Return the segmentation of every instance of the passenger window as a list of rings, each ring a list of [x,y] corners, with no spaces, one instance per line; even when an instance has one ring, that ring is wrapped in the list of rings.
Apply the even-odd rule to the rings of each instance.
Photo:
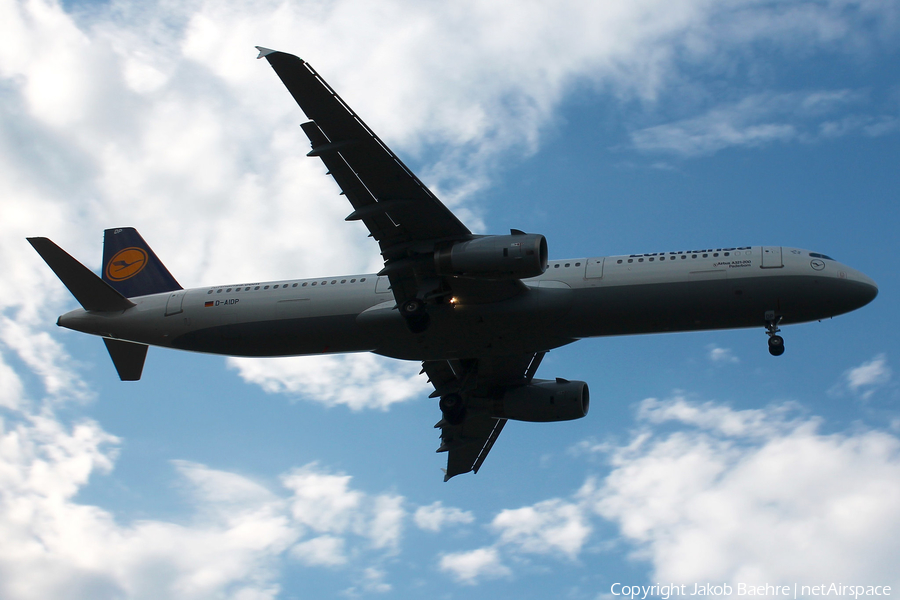
[[[622,258],[621,260],[620,258],[618,261],[617,259],[617,264],[622,264],[623,262]]]
[[[291,286],[294,288],[296,288],[298,285],[298,283],[295,283]]]
[[[642,262],[645,260],[642,258],[640,258],[639,257],[638,262]]]
[[[361,277],[360,282],[365,282],[366,280],[366,278],[362,278]]]
[[[308,284],[309,283],[306,282],[302,283],[302,287],[306,287]]]
[[[703,258],[707,258],[708,256],[708,254],[703,254],[703,256],[702,254]]]
[[[311,286],[312,284],[312,286],[316,286],[318,282],[312,282]]]
[[[339,283],[343,284],[347,282],[347,281],[348,280],[344,279]]]
[[[260,289],[260,286],[255,286],[254,289],[255,291]]]
[[[582,264],[580,262],[576,262],[575,265],[577,267],[578,267]]]
[[[628,259],[628,263],[633,263],[633,259],[629,258],[631,259]]]
[[[565,268],[569,268],[570,267],[570,263],[566,263],[565,266]]]
[[[655,260],[654,257],[650,257],[649,260],[651,262],[653,262]]]
[[[219,289],[218,289],[216,293],[222,293],[223,290],[221,288]]]
[[[333,285],[337,283],[337,280],[332,280],[331,283]]]
[[[213,290],[209,290],[208,293],[208,294],[212,294],[213,292]]]
[[[356,281],[355,277],[354,279],[352,279],[351,278],[350,283],[355,283]]]
[[[554,268],[558,268],[561,266],[558,264],[556,264],[555,263]]]

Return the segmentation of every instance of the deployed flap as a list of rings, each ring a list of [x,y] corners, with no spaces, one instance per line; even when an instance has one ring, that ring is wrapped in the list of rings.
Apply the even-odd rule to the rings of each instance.
[[[126,227],[104,230],[103,265],[102,279],[127,298],[183,289],[170,273],[135,228]]]
[[[110,338],[102,338],[105,344],[119,376],[121,381],[136,381],[140,379],[146,356],[148,345]]]
[[[494,419],[481,414],[467,417],[454,433],[453,444],[447,447],[448,459],[444,482],[456,475],[471,472],[477,473],[493,445],[506,423],[507,419]]]
[[[492,417],[488,409],[491,402],[503,395],[508,388],[526,383],[533,377],[545,353],[541,352],[536,354],[526,354],[459,361],[425,361],[422,366],[435,388],[435,395],[459,394],[462,400],[461,419],[443,419],[435,426],[441,429],[441,445],[437,452],[448,452],[448,458],[444,481],[448,480],[456,475],[472,471],[477,473],[506,423],[506,419]]]
[[[86,310],[107,312],[122,311],[135,305],[91,271],[46,237],[26,238],[82,306]]]

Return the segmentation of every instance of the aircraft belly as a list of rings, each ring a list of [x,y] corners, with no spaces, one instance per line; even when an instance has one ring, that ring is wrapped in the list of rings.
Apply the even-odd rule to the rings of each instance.
[[[844,300],[846,283],[831,278],[802,275],[782,274],[762,276],[754,273],[743,276],[716,277],[710,274],[696,279],[584,288],[577,291],[575,306],[563,325],[564,333],[576,338],[601,336],[765,326],[765,311],[773,310],[783,316],[783,325],[827,318],[851,310],[857,305]]]
[[[567,285],[559,288],[545,289],[532,288],[519,296],[499,302],[465,305],[440,304],[429,308],[429,326],[425,332],[416,334],[410,332],[404,320],[391,302],[373,307],[359,315],[358,321],[360,325],[380,340],[373,352],[396,358],[415,360],[438,360],[502,354],[529,353],[550,349],[570,343],[575,339],[560,334],[558,324],[570,310],[574,295]]]
[[[240,356],[280,356],[369,351],[375,347],[377,341],[357,325],[355,314],[297,318],[282,318],[270,320],[224,324],[190,331],[179,336],[170,343],[172,347],[185,350]]]

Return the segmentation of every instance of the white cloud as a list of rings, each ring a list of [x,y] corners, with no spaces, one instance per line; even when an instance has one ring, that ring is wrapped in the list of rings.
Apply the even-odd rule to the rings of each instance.
[[[875,431],[841,435],[819,434],[815,421],[803,421],[779,431],[775,427],[762,439],[749,445],[717,428],[699,432],[681,431],[651,438],[639,448],[616,453],[612,462],[614,469],[593,496],[597,513],[617,523],[623,534],[653,566],[653,577],[669,581],[761,581],[789,583],[822,579],[898,582],[897,575],[885,557],[897,554],[900,517],[895,505],[900,496],[900,441],[894,436]],[[700,414],[715,406],[693,406]],[[712,414],[708,421],[721,421],[720,415]],[[769,419],[779,421],[775,413]]]
[[[475,584],[479,578],[495,578],[511,576],[511,570],[502,563],[497,548],[487,547],[465,552],[451,553],[441,556],[438,567],[443,571],[450,573],[457,581],[467,584]]]
[[[834,384],[827,392],[833,397],[839,397],[848,395],[855,396],[863,400],[868,400],[878,391],[890,383],[892,376],[892,372],[885,354],[880,354],[858,366],[849,369],[843,373],[839,381]]]
[[[292,491],[290,510],[295,521],[320,534],[341,535],[352,535],[366,539],[371,548],[392,552],[396,550],[401,539],[406,512],[403,506],[405,500],[402,496],[387,494],[371,496],[350,487],[351,476],[343,474],[333,474],[314,463],[295,469],[281,477],[283,485]]]
[[[786,584],[826,581],[878,581],[880,585],[900,585],[892,560],[900,550],[900,439],[881,431],[858,431],[842,434],[820,434],[818,418],[799,418],[792,404],[753,410],[735,410],[712,402],[698,403],[676,398],[662,401],[649,399],[640,404],[639,426],[624,443],[582,444],[583,450],[607,455],[611,469],[606,476],[589,475],[581,488],[566,498],[551,498],[526,507],[501,511],[491,523],[497,539],[492,546],[442,556],[440,568],[461,582],[474,583],[496,574],[513,575],[503,559],[517,559],[523,554],[558,554],[577,560],[589,542],[598,516],[617,525],[621,536],[616,552],[625,544],[633,547],[632,558],[651,564],[650,581],[689,583],[705,581]]]
[[[430,505],[418,507],[413,516],[415,524],[422,530],[438,533],[447,525],[468,524],[474,522],[474,515],[469,511],[464,511],[455,507],[444,507],[441,501],[436,501]]]
[[[708,359],[714,364],[720,365],[723,364],[736,364],[740,362],[740,359],[734,355],[731,349],[719,347],[711,343],[708,347]]]
[[[273,597],[277,592],[274,558],[296,537],[297,531],[284,514],[282,501],[234,475],[209,470],[200,465],[181,463],[178,468],[186,476],[201,512],[196,523],[184,525],[150,519],[121,526],[112,514],[100,508],[75,502],[75,496],[91,476],[111,471],[118,440],[90,421],[66,428],[46,409],[41,416],[31,415],[7,420],[0,432],[0,527],[4,542],[0,546],[0,597],[15,599],[58,597],[70,598],[175,596],[185,598],[204,598],[216,594],[232,598],[251,591],[261,597]]]
[[[349,560],[344,552],[345,538],[328,535],[323,535],[297,544],[291,548],[291,555],[304,564],[314,566],[339,566],[344,564]]]
[[[276,598],[282,557],[290,556],[305,566],[368,570],[369,564],[399,551],[405,519],[404,497],[394,494],[369,494],[351,487],[349,476],[331,474],[313,464],[290,471],[282,477],[283,488],[273,489],[248,477],[185,460],[172,461],[189,510],[176,521],[149,518],[123,524],[109,510],[77,501],[78,494],[92,479],[112,472],[121,440],[103,430],[99,424],[86,418],[66,425],[53,409],[56,395],[39,402],[29,399],[16,372],[4,361],[0,363],[0,378],[4,382],[0,420],[0,559],[0,597],[18,600],[54,597],[79,598],[131,597],[228,598]],[[388,583],[364,574],[369,589],[384,590]],[[38,380],[48,390],[53,382],[47,377]]]
[[[261,359],[239,358],[228,358],[229,367],[235,368],[245,381],[259,385],[268,393],[285,393],[316,401],[329,406],[344,405],[353,410],[370,409],[387,410],[392,404],[428,396],[430,389],[425,378],[418,375],[420,367],[418,363],[401,362],[369,354],[338,355]]]
[[[638,419],[653,424],[672,422],[689,425],[721,435],[737,438],[748,437],[769,437],[780,434],[801,426],[815,427],[819,421],[812,419],[805,424],[797,419],[789,419],[788,416],[798,412],[799,408],[796,404],[790,402],[761,409],[734,410],[727,406],[712,402],[700,403],[692,402],[682,395],[661,401],[654,398],[647,398],[639,404]],[[646,432],[634,437],[633,442],[626,447],[638,452],[648,437]]]
[[[738,101],[721,103],[701,115],[634,131],[631,135],[632,144],[636,149],[647,152],[668,152],[687,157],[708,155],[729,147],[756,147],[777,143],[794,142],[810,142],[853,134],[884,135],[893,131],[895,118],[891,115],[845,114],[848,109],[865,110],[867,101],[865,95],[847,90],[820,90],[809,92],[752,94]]]
[[[363,578],[362,582],[364,591],[379,593],[385,593],[391,591],[392,587],[391,584],[385,582],[386,573],[382,570],[374,567],[368,567],[363,572]]]
[[[193,513],[177,522],[149,519],[122,525],[112,514],[96,506],[80,504],[74,498],[92,476],[111,472],[119,439],[103,431],[96,423],[87,421],[66,428],[49,411],[0,421],[0,527],[4,542],[0,546],[0,597],[14,599],[57,597],[77,598],[86,597],[275,598],[278,594],[280,557],[287,554],[308,567],[361,567],[368,589],[382,591],[390,588],[380,577],[370,576],[367,561],[398,551],[405,517],[404,497],[388,494],[372,495],[350,488],[348,476],[330,474],[311,464],[283,476],[288,493],[271,489],[244,476],[185,461],[174,461]]]
[[[491,526],[499,535],[499,542],[513,546],[521,552],[544,554],[560,553],[572,559],[578,555],[592,530],[584,510],[576,504],[554,499],[541,502],[531,506],[501,511],[493,520]]]
[[[403,527],[406,516],[406,512],[403,506],[405,500],[402,496],[392,495],[380,495],[371,500],[373,517],[366,527],[366,533],[371,540],[374,548],[385,549],[396,551],[402,535]]]
[[[862,389],[867,388],[861,395],[865,398],[869,398],[876,388],[880,387],[886,384],[890,381],[892,375],[892,371],[888,365],[886,355],[880,354],[871,360],[847,371],[845,377],[847,386],[853,393],[859,393]]]

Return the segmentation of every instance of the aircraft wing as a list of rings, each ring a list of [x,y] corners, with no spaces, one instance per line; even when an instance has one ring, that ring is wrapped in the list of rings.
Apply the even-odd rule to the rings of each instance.
[[[398,306],[413,298],[425,299],[426,295],[460,295],[455,288],[461,285],[435,276],[433,253],[440,244],[474,238],[472,234],[376,135],[306,61],[289,54],[259,47],[259,57],[268,61],[310,121],[300,125],[313,146],[308,156],[319,156],[355,210],[345,220],[361,220],[380,246],[386,267],[378,274],[388,276]],[[510,297],[525,291],[524,285],[517,281],[486,282],[461,290],[469,301],[488,302]]]
[[[267,59],[303,111],[312,122],[304,124],[303,129],[314,146],[308,155],[321,157],[355,209],[347,220],[362,220],[383,249],[418,241],[444,239],[462,239],[472,236],[470,232],[399,159],[351,109],[308,63],[293,55],[260,48],[260,56]]]
[[[448,452],[448,458],[444,482],[456,475],[473,471],[477,473],[505,425],[508,419],[491,417],[491,404],[509,388],[525,384],[531,381],[545,353],[535,353],[467,360],[423,361],[423,369],[436,389],[432,397],[458,396],[460,409],[454,414],[445,412],[443,417],[434,427],[441,429],[441,445],[437,452]]]

